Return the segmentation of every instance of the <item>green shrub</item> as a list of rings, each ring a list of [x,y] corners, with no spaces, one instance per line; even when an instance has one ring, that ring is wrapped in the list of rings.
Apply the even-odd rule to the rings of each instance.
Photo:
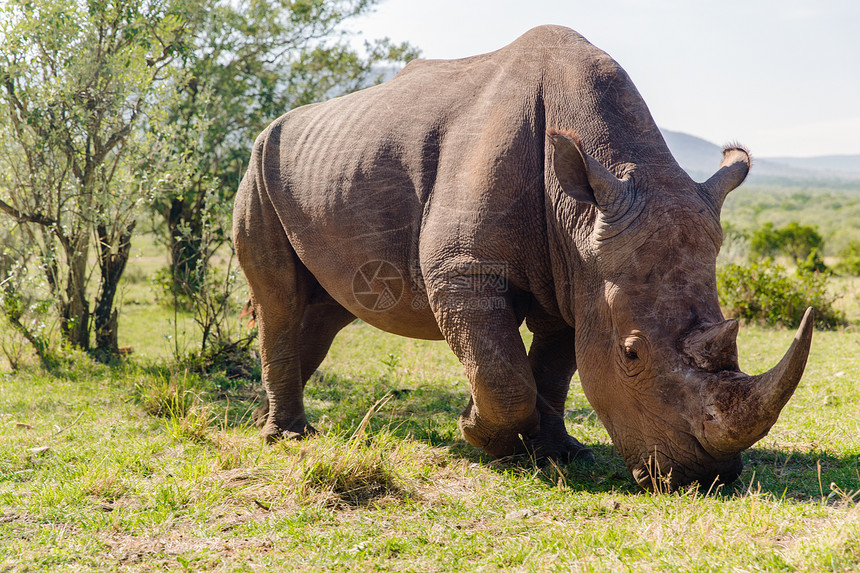
[[[817,326],[821,328],[832,328],[845,324],[844,314],[832,307],[836,297],[827,292],[828,274],[806,270],[801,266],[795,275],[789,275],[782,266],[776,264],[769,258],[749,265],[730,264],[717,270],[717,279],[720,301],[728,316],[751,322],[763,322],[770,325],[780,325],[793,328],[798,326],[807,307],[811,306],[815,309]]]
[[[860,276],[860,241],[852,240],[845,248],[840,251],[839,255],[841,260],[834,266],[835,270],[841,274],[847,275]]]
[[[799,273],[828,273],[829,271],[822,258],[819,250],[817,247],[812,249],[805,259],[797,261]]]
[[[750,251],[750,238],[748,233],[730,222],[725,221],[722,223],[723,239],[720,254],[721,258],[726,261],[745,260],[748,258]]]
[[[189,312],[193,310],[193,303],[190,297],[181,289],[176,287],[169,267],[162,267],[153,273],[150,279],[150,285],[154,295],[155,301],[161,306],[172,309],[175,305],[178,310],[185,312]]]
[[[256,353],[251,351],[251,347],[256,341],[256,328],[247,337],[234,341],[217,340],[202,351],[193,350],[186,355],[177,357],[177,362],[193,372],[205,375],[213,380],[220,380],[217,386],[225,388],[243,384],[250,380],[259,381],[261,377],[261,363]]]
[[[783,254],[792,258],[796,263],[800,263],[811,256],[813,252],[823,249],[824,242],[823,238],[818,232],[816,227],[812,226],[800,225],[796,222],[792,222],[781,228],[774,228],[773,223],[767,222],[759,229],[753,232],[750,237],[750,256],[754,258],[769,257]]]

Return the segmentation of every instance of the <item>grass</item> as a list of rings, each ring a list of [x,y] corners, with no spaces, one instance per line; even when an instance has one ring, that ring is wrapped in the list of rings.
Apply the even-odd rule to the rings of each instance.
[[[841,277],[833,282],[853,326],[838,331],[816,332],[805,377],[771,433],[744,454],[746,468],[737,483],[705,494],[693,488],[665,495],[639,491],[575,380],[567,405],[567,430],[595,451],[594,465],[537,465],[527,459],[504,463],[492,460],[462,440],[456,419],[469,398],[461,366],[445,343],[394,337],[357,322],[344,329],[306,390],[305,405],[320,437],[264,447],[249,419],[262,391],[258,382],[190,372],[171,357],[195,345],[192,318],[152,304],[148,276],[165,263],[144,244],[123,281],[121,343],[135,348],[131,359],[111,369],[78,356],[49,374],[33,368],[0,375],[0,570],[96,570],[149,571],[360,570],[449,571],[472,570],[579,571],[853,571],[860,570],[860,349],[858,279]],[[743,370],[760,373],[775,363],[789,345],[794,332],[744,325],[738,340]]]
[[[76,360],[51,376],[32,369],[0,378],[0,570],[259,570],[550,570],[853,571],[860,567],[860,334],[850,331],[817,333],[805,378],[772,432],[745,454],[746,468],[737,484],[707,495],[692,489],[670,494],[639,492],[577,385],[569,401],[568,430],[595,450],[595,465],[538,466],[527,460],[504,464],[488,459],[461,439],[455,423],[468,395],[458,362],[443,343],[398,339],[356,322],[345,329],[307,389],[307,408],[322,437],[264,447],[248,421],[260,388],[244,384],[226,385],[182,370],[131,362],[114,370]],[[792,332],[746,327],[739,341],[744,370],[757,373],[771,365],[788,345]]]

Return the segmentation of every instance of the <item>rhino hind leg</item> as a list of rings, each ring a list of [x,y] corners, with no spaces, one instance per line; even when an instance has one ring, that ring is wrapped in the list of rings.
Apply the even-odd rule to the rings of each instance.
[[[335,337],[339,331],[354,320],[355,316],[335,301],[317,284],[317,289],[304,312],[299,338],[299,360],[301,371],[302,389],[306,386],[307,382],[325,358]],[[268,396],[264,396],[262,403],[253,411],[252,418],[257,428],[264,428],[268,420],[269,406]]]
[[[247,272],[259,330],[263,380],[267,396],[266,404],[255,412],[258,425],[262,426],[262,436],[270,442],[283,438],[295,439],[315,433],[315,429],[308,423],[303,404],[303,386],[298,343],[301,321],[307,302],[307,288],[298,268],[299,264],[293,253],[279,252],[279,263],[273,267],[277,271],[268,274]],[[276,257],[270,252],[270,258]]]
[[[284,438],[296,438],[315,433],[306,416],[303,403],[303,384],[300,361],[299,344],[302,319],[311,297],[316,281],[299,260],[264,189],[258,182],[263,178],[258,150],[255,150],[251,167],[240,185],[234,208],[234,241],[239,262],[247,278],[259,333],[263,381],[267,396],[268,413],[259,412],[258,420],[265,420],[261,434],[269,442]]]

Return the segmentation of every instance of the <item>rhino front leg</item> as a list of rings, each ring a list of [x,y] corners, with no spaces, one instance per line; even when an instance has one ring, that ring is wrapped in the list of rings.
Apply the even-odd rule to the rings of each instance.
[[[470,382],[472,397],[459,422],[460,429],[468,442],[494,456],[500,457],[522,452],[529,438],[538,434],[540,423],[540,416],[536,407],[537,392],[526,352],[518,330],[518,322],[508,298],[491,289],[489,292],[435,292],[431,299],[441,331],[464,367]]]
[[[540,431],[531,444],[535,456],[539,458],[551,458],[566,461],[576,460],[593,461],[592,451],[568,434],[563,420],[565,404],[571,379],[576,369],[574,346],[574,329],[566,325],[560,328],[549,330],[534,328],[530,320],[529,327],[535,332],[529,352],[529,358],[538,393],[537,408],[541,415],[541,426]]]

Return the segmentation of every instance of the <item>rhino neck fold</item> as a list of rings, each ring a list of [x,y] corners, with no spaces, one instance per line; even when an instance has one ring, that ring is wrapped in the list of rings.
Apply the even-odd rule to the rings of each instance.
[[[560,193],[554,197],[547,197],[547,235],[551,272],[554,289],[554,298],[558,307],[558,312],[569,325],[576,327],[578,315],[578,300],[583,300],[587,286],[586,280],[591,273],[584,264],[582,247],[588,243],[590,222],[596,217],[596,210],[590,206],[576,201]]]

